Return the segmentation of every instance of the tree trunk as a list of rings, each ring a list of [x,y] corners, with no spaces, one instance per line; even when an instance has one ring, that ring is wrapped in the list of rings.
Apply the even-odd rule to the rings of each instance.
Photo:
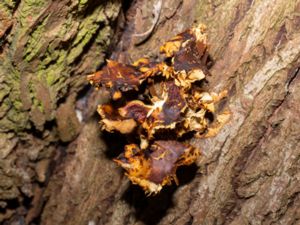
[[[300,224],[300,144],[299,107],[300,97],[300,1],[284,0],[249,1],[237,0],[220,1],[172,0],[141,0],[123,4],[124,14],[120,11],[121,3],[117,1],[110,2],[102,1],[37,1],[21,0],[20,2],[6,1],[0,4],[0,39],[2,46],[0,70],[0,127],[1,131],[0,198],[0,221],[39,224],[105,224],[109,225],[136,224],[229,224],[233,225],[254,224]],[[95,71],[103,63],[106,51],[112,39],[111,58],[124,62],[131,62],[143,56],[157,58],[160,44],[191,26],[200,22],[206,24],[210,46],[209,52],[213,62],[208,79],[211,91],[218,91],[227,89],[229,93],[223,107],[231,109],[232,117],[217,136],[207,139],[192,139],[190,143],[202,150],[202,155],[194,166],[179,169],[178,174],[180,185],[165,187],[160,194],[153,197],[146,197],[140,188],[131,184],[111,159],[120,153],[123,140],[117,135],[101,133],[97,122],[99,118],[95,113],[97,104],[107,99],[102,92],[87,88],[85,75]],[[112,36],[113,28],[117,28],[116,34]],[[118,23],[113,23],[118,16]]]
[[[79,104],[87,85],[86,74],[95,71],[104,61],[109,46],[113,36],[113,28],[121,7],[121,1],[65,0],[54,1],[50,0],[1,0],[0,6],[0,150],[0,223],[5,221],[9,224],[17,221],[21,224],[38,221],[44,202],[42,196],[56,162],[66,154],[67,144],[77,137],[85,123],[87,116],[81,111],[84,107]]]

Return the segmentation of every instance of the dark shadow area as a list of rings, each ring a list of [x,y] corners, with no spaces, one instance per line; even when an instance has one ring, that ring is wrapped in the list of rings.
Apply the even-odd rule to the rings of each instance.
[[[113,159],[119,156],[124,150],[124,146],[127,144],[128,144],[126,136],[125,136],[120,133],[111,133],[104,130],[101,134],[101,139],[104,140],[105,144],[107,147],[106,151],[105,152],[106,157],[110,159]]]
[[[46,132],[49,131],[49,133],[53,131],[56,127],[56,121],[54,120],[50,120],[52,121],[45,121],[45,122],[42,126],[42,128],[38,129],[32,121],[29,121],[31,125],[29,129],[26,129],[26,131],[28,134],[32,134],[35,137],[40,139],[44,139],[46,136]],[[20,143],[26,146],[28,145],[28,138],[22,137],[20,139]]]
[[[215,62],[211,56],[211,55],[208,54],[207,59],[206,65],[208,70],[211,69]]]
[[[181,186],[186,185],[191,182],[195,177],[197,173],[198,168],[195,163],[189,166],[185,166],[178,168],[177,172],[177,176],[179,181],[179,186],[176,186],[176,184],[169,186],[165,186],[160,193],[154,196],[149,196],[147,197],[143,190],[139,186],[135,185],[130,185],[122,197],[129,205],[134,207],[135,211],[135,215],[136,219],[142,221],[146,225],[154,225],[158,224],[163,217],[167,214],[167,211],[173,207],[177,207],[173,203],[173,195],[177,189],[177,188]]]
[[[18,208],[20,205],[20,203],[17,198],[8,200],[5,201],[6,205],[5,208],[0,207],[2,208],[0,208],[0,213],[5,213],[7,210],[12,209]]]
[[[127,1],[129,0],[122,0],[122,9],[123,13],[126,13],[135,1],[133,0]]]
[[[0,213],[5,215],[5,213],[9,213],[9,211],[14,210],[16,213],[11,217],[9,217],[9,220],[5,221],[2,223],[0,224],[7,225],[16,224],[25,225],[25,223],[24,214],[26,213],[26,209],[22,207],[18,199],[17,198],[15,199],[7,200],[5,201],[6,205],[5,208],[0,208]]]

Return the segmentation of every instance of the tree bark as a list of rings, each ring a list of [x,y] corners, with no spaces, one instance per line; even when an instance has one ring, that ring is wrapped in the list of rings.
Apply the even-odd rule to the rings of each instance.
[[[202,155],[195,165],[180,169],[178,173],[180,186],[165,187],[159,195],[147,198],[140,188],[131,184],[111,159],[120,153],[123,140],[120,136],[101,132],[97,123],[99,117],[95,115],[96,105],[107,99],[102,91],[79,91],[86,86],[83,75],[93,72],[104,62],[103,50],[107,49],[112,23],[120,10],[120,2],[103,3],[92,1],[80,1],[84,6],[66,0],[35,4],[24,0],[3,12],[0,2],[0,14],[5,32],[0,33],[2,42],[1,67],[1,142],[6,148],[1,149],[0,186],[1,205],[5,209],[0,215],[9,222],[22,220],[34,224],[107,224],[112,225],[133,224],[228,224],[232,225],[255,224],[298,224],[300,219],[300,144],[299,107],[300,99],[300,1],[282,0],[253,1],[233,0],[224,1],[168,0],[133,1],[130,5],[124,3],[125,14],[119,12],[118,25],[112,58],[122,62],[131,62],[143,56],[158,58],[159,45],[194,24],[206,23],[210,46],[209,52],[213,62],[208,79],[211,90],[217,92],[227,89],[230,94],[220,107],[229,108],[232,114],[231,120],[216,137],[205,139],[192,139],[190,143],[202,150]],[[79,121],[76,113],[84,118]]]
[[[116,20],[120,10],[121,1],[64,0],[60,1],[44,0],[5,0],[0,2],[0,162],[0,223],[13,224],[13,222],[20,224],[38,221],[43,205],[42,196],[56,161],[61,156],[65,155],[67,143],[75,139],[81,131],[87,115],[82,112],[83,107],[78,100],[82,98],[87,86],[86,74],[93,72],[103,63],[112,40]]]

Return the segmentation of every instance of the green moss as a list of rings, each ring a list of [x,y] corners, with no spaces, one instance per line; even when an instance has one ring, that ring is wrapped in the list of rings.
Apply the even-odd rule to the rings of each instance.
[[[0,65],[0,70],[2,73],[0,76],[4,76],[5,78],[5,84],[3,81],[2,86],[0,93],[1,97],[1,113],[3,117],[5,115],[10,117],[9,120],[13,120],[18,119],[16,114],[22,114],[22,105],[20,97],[20,73],[14,68],[12,66],[9,61],[4,61],[2,65]],[[18,121],[16,122],[20,123],[22,122]]]
[[[67,18],[60,29],[58,33],[58,37],[62,38],[63,40],[65,36],[68,35],[68,34],[71,30],[74,24],[73,17],[73,15],[68,13]]]
[[[43,104],[43,102],[42,102],[36,98],[34,98],[33,101],[33,107],[37,108],[40,112],[44,113],[45,112]]]
[[[8,63],[7,62],[6,67],[2,68],[4,69],[8,72],[9,76],[7,76],[7,84],[11,87],[10,89],[9,96],[10,102],[11,100],[12,109],[18,112],[22,110],[22,103],[20,97],[20,75],[19,71],[18,71]]]
[[[1,84],[0,85],[0,104],[4,99],[4,97],[8,95],[11,89],[10,88],[7,84],[3,83]]]
[[[12,130],[16,132],[18,132],[30,127],[30,125],[28,122],[29,117],[27,112],[16,110],[16,108],[14,107],[10,107],[10,108],[6,114],[6,116],[1,119],[0,122],[0,131],[5,132]],[[11,103],[13,102],[9,101],[8,105],[13,104]]]
[[[26,126],[27,121],[28,123],[28,113],[16,110],[17,109],[12,108],[12,109],[8,111],[7,117],[12,123],[13,121],[14,126],[12,126],[16,131],[19,130],[23,130]]]
[[[9,99],[7,98],[6,98],[1,102],[0,107],[0,118],[3,118],[11,107],[11,103]]]
[[[87,5],[85,4],[89,1],[87,0],[79,0],[79,5]]]
[[[14,35],[12,36],[11,45],[10,49],[12,50],[11,53],[12,54],[20,48],[19,43],[20,39],[27,36],[31,29],[32,22],[37,20],[37,19],[43,11],[43,9],[49,1],[45,0],[22,0],[19,5],[18,8],[18,16],[17,18],[18,22],[14,24]],[[31,58],[29,56],[29,58],[27,60]]]
[[[67,51],[63,50],[59,51],[58,49],[56,52],[55,50],[52,54],[48,51],[45,55],[45,58],[41,62],[38,68],[37,75],[40,80],[45,80],[48,87],[52,86],[59,80],[62,75],[62,71],[64,71],[66,67],[65,63],[65,59],[67,54]]]
[[[16,1],[14,0],[3,0],[4,5],[5,5],[10,8],[14,8],[16,4]]]
[[[0,9],[1,11],[7,13],[5,14],[11,15],[12,12],[15,7],[16,3],[16,1],[12,0],[2,0],[0,3]]]
[[[93,43],[94,52],[90,55],[98,57],[95,64],[102,63],[102,58],[97,56],[104,52],[109,42],[111,31],[108,24],[107,16],[119,13],[117,8],[112,7],[116,4],[119,8],[119,4],[113,3],[104,3],[96,8],[88,15],[84,18],[74,19],[74,12],[70,12],[62,24],[58,24],[55,28],[56,33],[49,37],[46,29],[51,14],[46,17],[40,17],[42,12],[50,2],[50,0],[21,0],[18,9],[17,22],[14,26],[15,31],[11,37],[10,42],[10,53],[13,57],[20,48],[20,42],[26,41],[22,57],[25,59],[21,65],[19,65],[26,74],[22,74],[15,68],[7,57],[0,62],[0,76],[5,76],[5,85],[0,87],[1,111],[3,112],[0,116],[0,130],[4,131],[9,130],[13,130],[18,133],[26,128],[30,128],[31,124],[30,119],[36,125],[42,127],[44,122],[43,117],[47,120],[53,119],[53,117],[44,115],[53,114],[58,100],[70,90],[70,80],[74,81],[73,86],[77,84],[76,77],[70,79],[72,68],[68,65],[72,63],[82,55],[90,43]],[[15,1],[11,0],[4,0],[0,2],[0,7],[6,5],[5,9],[9,10],[14,7]],[[87,6],[92,1],[84,0],[78,0],[79,11]],[[43,119],[38,119],[34,121],[33,117],[38,115]],[[36,21],[39,23],[32,28],[32,21]],[[32,67],[31,62],[39,64]],[[22,91],[26,93],[19,93],[22,84]],[[24,45],[22,43],[21,50]],[[39,60],[35,60],[38,56]],[[31,73],[28,71],[35,71]]]
[[[24,57],[27,62],[31,61],[38,53],[41,47],[43,47],[44,44],[43,39],[43,34],[45,30],[45,26],[49,17],[48,15],[42,22],[43,23],[39,24],[31,34],[28,41],[27,42],[25,48]]]
[[[86,8],[87,4],[89,1],[90,0],[78,0],[78,10],[81,11],[85,8]]]
[[[53,64],[55,65],[52,65],[42,72],[45,73],[47,85],[49,86],[53,86],[59,79],[61,75],[60,75],[63,68],[61,65]]]
[[[88,2],[88,0],[79,0],[78,4],[79,3],[78,5],[81,6],[85,6]]]
[[[39,16],[39,13],[41,13],[41,8],[48,2],[45,0],[24,0],[22,1],[21,2],[19,8],[20,17],[19,18],[21,25],[24,27],[28,26],[29,18],[34,19],[34,18]]]
[[[47,85],[52,86],[58,79],[58,75],[55,69],[53,69],[55,70],[51,69],[47,71],[43,71],[46,72],[46,79]]]
[[[22,109],[22,103],[19,99],[14,101],[13,100],[13,104],[14,108],[18,110]]]
[[[100,30],[100,31],[97,37],[96,38],[96,43],[97,43],[103,46],[108,46],[110,42],[111,30],[111,28],[107,26]]]
[[[104,14],[103,9],[104,8],[100,7],[96,10],[81,23],[79,27],[79,31],[73,43],[72,44],[72,49],[67,58],[67,64],[71,64],[84,50],[84,47],[88,44],[98,31],[99,31],[101,22],[107,21],[106,20],[106,18]]]
[[[22,103],[20,97],[20,92],[19,88],[13,88],[10,93],[10,97],[9,95],[11,102],[12,100],[12,104],[16,111],[18,111],[22,110]],[[19,87],[19,86],[20,85],[16,86]]]

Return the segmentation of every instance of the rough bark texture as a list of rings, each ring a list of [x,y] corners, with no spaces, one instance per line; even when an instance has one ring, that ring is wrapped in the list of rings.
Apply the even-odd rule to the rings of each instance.
[[[104,62],[106,52],[112,38],[114,23],[119,13],[121,1],[65,0],[54,1],[50,0],[1,0],[0,5],[0,150],[0,223],[4,221],[9,224],[15,221],[24,221],[28,223],[39,216],[42,206],[41,197],[56,159],[65,154],[65,144],[75,139],[80,132],[86,116],[80,111],[85,107],[77,101],[82,95],[80,91],[87,86],[85,75],[94,71]]]
[[[299,124],[300,108],[300,1],[284,0],[253,1],[239,0],[218,1],[174,0],[140,0],[132,3],[125,14],[119,13],[119,31],[122,35],[111,57],[120,61],[129,62],[145,55],[154,58],[158,57],[159,46],[167,39],[196,23],[205,23],[208,28],[211,58],[215,62],[210,70],[209,85],[213,91],[229,90],[229,97],[221,104],[232,112],[232,119],[216,137],[204,140],[193,139],[190,143],[202,149],[203,153],[196,165],[178,170],[180,187],[172,186],[165,189],[157,196],[147,198],[139,188],[130,184],[110,158],[118,155],[123,141],[119,136],[101,133],[97,124],[98,117],[92,114],[98,101],[105,101],[105,95],[100,92],[89,92],[79,99],[77,92],[85,85],[82,76],[95,70],[103,61],[103,50],[108,44],[111,22],[119,11],[119,2],[105,3],[93,1],[57,1],[45,3],[25,0],[17,4],[0,3],[1,28],[6,32],[0,32],[2,47],[0,70],[1,134],[1,149],[0,186],[1,206],[6,210],[0,211],[1,219],[13,217],[17,222],[23,219],[42,224],[107,224],[111,225],[134,224],[229,224],[233,225],[254,224],[300,224],[300,128]],[[81,123],[76,119],[75,106],[84,117]],[[54,169],[48,183],[48,166]]]

